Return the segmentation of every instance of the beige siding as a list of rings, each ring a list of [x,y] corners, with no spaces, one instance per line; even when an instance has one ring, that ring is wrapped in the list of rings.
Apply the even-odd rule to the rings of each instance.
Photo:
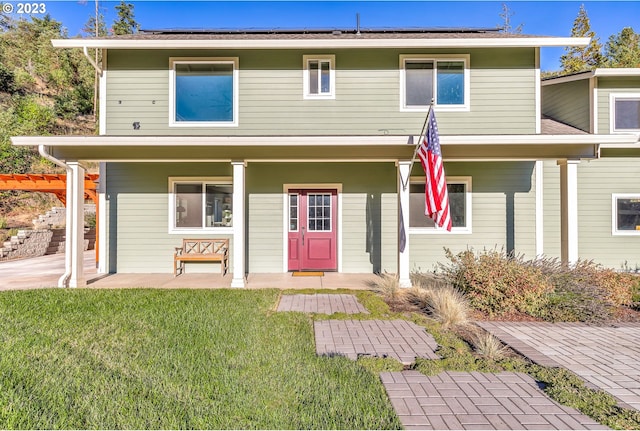
[[[282,250],[284,242],[283,219],[285,212],[282,193],[259,193],[248,190],[248,224],[247,228],[248,246],[248,271],[254,273],[280,273],[283,269],[283,255]]]
[[[579,214],[579,256],[583,259],[593,260],[605,266],[620,270],[626,261],[630,267],[640,266],[640,236],[612,236],[612,193],[635,193],[640,194],[640,158],[626,158],[624,159],[602,159],[581,163],[578,168],[578,178],[579,192],[578,196]]]
[[[598,118],[598,132],[602,134],[611,133],[610,120],[610,95],[613,93],[640,93],[640,77],[631,77],[603,78],[601,76],[598,80],[598,90],[597,94],[598,108],[597,112]]]
[[[589,80],[581,80],[564,83],[544,86],[542,88],[542,113],[552,118],[587,132],[590,132],[590,109]]]
[[[446,163],[445,168],[448,176],[472,176],[472,233],[440,235],[412,233],[410,237],[411,270],[435,270],[438,263],[446,263],[444,248],[448,248],[455,254],[470,248],[479,251],[493,248],[506,251],[513,247],[516,253],[531,257],[535,257],[535,189],[534,162],[489,162],[485,163]]]
[[[535,132],[535,96],[534,49],[473,49],[466,51],[364,50],[337,50],[336,55],[336,100],[303,100],[302,75],[302,56],[314,52],[293,50],[270,51],[268,56],[261,51],[109,51],[107,82],[107,133],[113,135],[149,134],[170,135],[287,135],[342,134],[369,135],[418,133],[424,117],[424,112],[400,112],[400,88],[399,55],[404,54],[470,54],[471,74],[470,94],[471,108],[469,112],[442,112],[437,116],[442,134],[511,134]],[[239,57],[239,127],[169,128],[169,60],[171,56],[190,57]],[[132,122],[140,122],[140,130],[133,131]]]
[[[169,234],[168,178],[172,176],[230,176],[230,165],[222,164],[205,164],[199,163],[189,164],[109,163],[107,168],[109,173],[107,185],[108,212],[110,220],[109,226],[110,272],[135,273],[171,273],[173,269],[173,257],[174,247],[181,245],[182,237],[201,237],[202,235],[183,235]],[[210,263],[196,266],[192,265],[187,268],[187,272],[219,272],[219,265]],[[224,238],[230,235],[219,235]]]

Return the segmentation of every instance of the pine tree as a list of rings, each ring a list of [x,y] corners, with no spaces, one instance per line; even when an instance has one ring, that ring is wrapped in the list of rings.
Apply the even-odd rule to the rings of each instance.
[[[622,67],[640,67],[640,34],[634,32],[631,27],[624,27],[621,32],[616,35],[611,35],[605,47],[605,63],[607,67],[619,68]]]
[[[566,54],[560,57],[564,73],[574,73],[593,69],[602,64],[602,56],[601,52],[602,46],[599,42],[599,39],[591,29],[590,22],[586,9],[581,5],[578,15],[574,21],[571,33],[571,37],[587,37],[591,38],[590,43],[585,47],[569,47],[565,48]]]
[[[96,16],[90,16],[83,28],[82,31],[89,36],[100,37],[108,35],[108,31],[106,25],[104,15],[99,11]],[[96,21],[97,23],[97,33],[96,30]]]
[[[511,10],[506,3],[502,3],[502,13],[498,15],[503,19],[502,32],[509,34],[518,34],[522,33],[523,28],[524,24],[520,24],[514,29],[511,23],[511,17],[515,15],[515,12],[511,11]]]
[[[115,7],[117,11],[118,18],[114,22],[112,28],[112,32],[116,35],[133,34],[139,30],[139,24],[135,21],[134,14],[134,5],[121,0],[121,3]]]

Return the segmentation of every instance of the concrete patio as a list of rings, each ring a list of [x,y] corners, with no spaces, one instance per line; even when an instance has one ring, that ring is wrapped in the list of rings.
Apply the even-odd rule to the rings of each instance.
[[[95,253],[87,250],[84,254],[84,274],[88,288],[227,288],[231,286],[232,274],[223,275],[216,273],[204,274],[188,273],[175,277],[172,272],[151,274],[139,273],[121,273],[105,275],[97,274],[95,267]],[[0,262],[0,290],[12,290],[56,287],[59,278],[64,272],[64,253],[34,258],[6,261]],[[254,289],[265,288],[298,289],[368,289],[367,282],[376,278],[375,274],[349,274],[333,272],[325,272],[323,276],[294,276],[290,273],[249,273],[246,278],[246,288]]]

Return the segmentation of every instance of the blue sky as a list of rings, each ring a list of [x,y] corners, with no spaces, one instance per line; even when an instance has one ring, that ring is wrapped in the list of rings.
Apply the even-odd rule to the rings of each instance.
[[[249,1],[241,0],[229,1],[207,0],[200,1],[128,0],[135,5],[135,17],[143,29],[190,28],[208,29],[217,28],[356,28],[356,14],[360,15],[361,28],[418,27],[495,27],[501,25],[502,4],[506,3],[514,14],[511,18],[513,27],[523,23],[523,32],[527,34],[558,36],[569,36],[573,22],[581,4],[585,5],[593,29],[604,45],[610,35],[619,33],[623,27],[633,26],[636,32],[640,31],[640,1],[438,1],[432,0],[394,1],[345,1],[341,0],[325,1],[318,0],[296,1]],[[36,0],[45,3],[47,11],[67,28],[70,36],[80,35],[83,25],[96,8],[94,0],[77,1],[73,0],[56,1]],[[559,58],[564,52],[562,48],[545,48],[542,52],[542,70],[559,70]],[[109,27],[116,16],[115,7],[119,1],[100,1],[99,5]],[[15,5],[19,2],[11,0],[0,0]]]

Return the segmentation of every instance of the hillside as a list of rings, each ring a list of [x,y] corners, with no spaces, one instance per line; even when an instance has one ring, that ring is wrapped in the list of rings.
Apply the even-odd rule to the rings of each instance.
[[[96,133],[96,120],[93,114],[93,96],[94,70],[79,50],[60,50],[52,47],[50,40],[54,38],[67,38],[61,24],[47,16],[40,18],[33,17],[29,20],[12,20],[5,16],[0,16],[0,173],[25,173],[64,172],[63,170],[40,157],[36,149],[12,147],[10,136],[61,135],[88,135]],[[0,192],[0,229],[30,227],[32,217],[60,203],[55,197],[44,194],[25,192]]]

